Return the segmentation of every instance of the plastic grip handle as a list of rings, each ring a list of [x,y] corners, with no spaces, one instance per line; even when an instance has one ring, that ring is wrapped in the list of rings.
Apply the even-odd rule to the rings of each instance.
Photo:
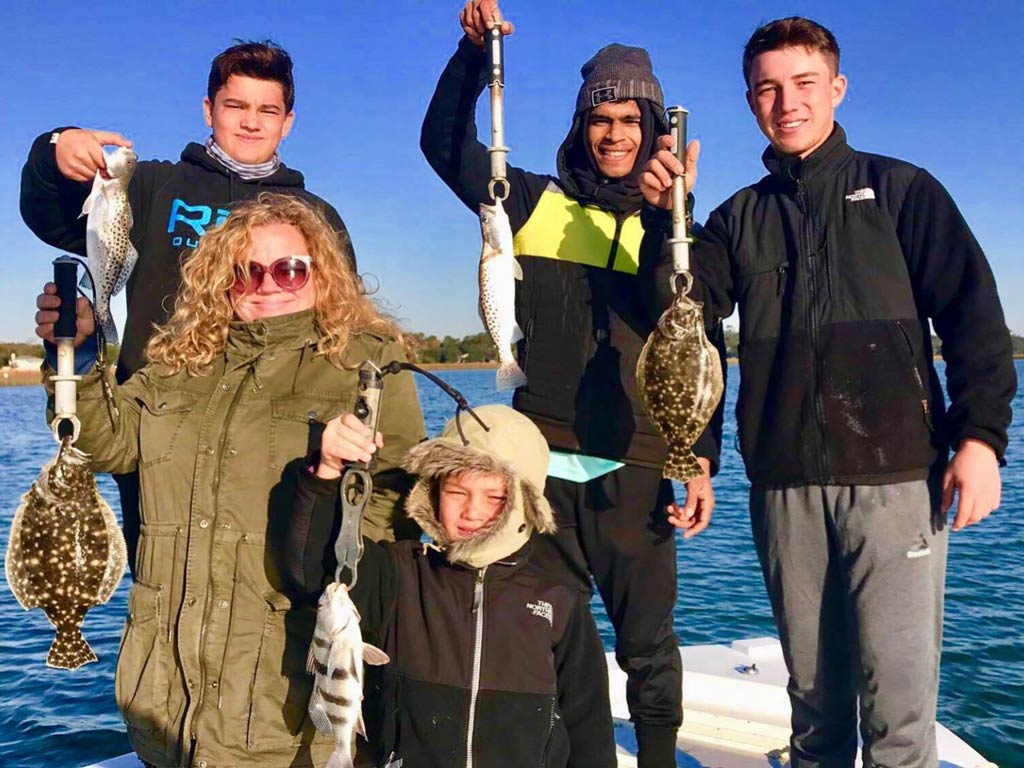
[[[496,22],[494,27],[487,31],[486,43],[488,64],[488,86],[504,86],[504,73],[503,34],[501,29],[500,22]]]
[[[55,323],[54,334],[55,339],[74,339],[77,332],[77,261],[67,256],[62,256],[53,262],[53,278],[57,288],[57,295],[60,300],[57,323]]]
[[[685,164],[685,158],[687,139],[687,123],[688,111],[681,106],[669,107],[667,113],[669,124],[670,132],[674,140],[673,152],[675,156],[680,162]]]

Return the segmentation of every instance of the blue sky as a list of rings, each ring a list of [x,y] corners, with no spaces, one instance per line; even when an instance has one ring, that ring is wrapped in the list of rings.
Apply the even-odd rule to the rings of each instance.
[[[37,241],[20,220],[18,201],[21,167],[34,136],[66,123],[119,131],[132,138],[142,158],[177,159],[186,142],[207,136],[200,110],[210,59],[234,39],[271,37],[288,49],[296,62],[296,124],[282,151],[286,163],[305,172],[308,188],[334,203],[350,228],[362,271],[374,274],[390,307],[410,329],[459,336],[482,329],[476,313],[477,221],[434,176],[417,149],[420,122],[437,78],[459,37],[458,2],[395,0],[389,3],[345,2],[120,4],[101,0],[92,3],[46,2],[9,4],[0,33],[0,74],[8,92],[0,116],[0,231],[7,268],[0,284],[0,341],[32,338],[34,299],[57,252]],[[677,2],[664,0],[629,3],[596,0],[510,0],[503,8],[518,30],[507,42],[506,134],[511,163],[538,172],[552,172],[555,152],[568,128],[582,63],[600,46],[613,41],[648,47],[669,103],[682,103],[691,110],[690,135],[704,143],[696,198],[698,220],[736,189],[764,175],[759,158],[765,143],[744,102],[739,62],[743,44],[757,23],[781,16],[805,13],[833,29],[840,43],[850,91],[838,114],[854,147],[900,157],[927,168],[950,190],[991,260],[1011,330],[1024,334],[1024,262],[1017,254],[1024,242],[1024,114],[1019,57],[1024,45],[1024,7],[1015,2],[908,2]]]

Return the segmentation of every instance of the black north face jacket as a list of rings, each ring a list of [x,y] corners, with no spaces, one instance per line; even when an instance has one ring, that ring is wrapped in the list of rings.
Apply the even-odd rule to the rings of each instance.
[[[360,613],[363,638],[387,652],[391,661],[383,668],[366,667],[364,711],[368,740],[375,765],[415,768],[450,768],[467,764],[467,750],[472,748],[475,768],[615,768],[605,660],[584,591],[555,578],[530,562],[530,541],[511,555],[480,569],[450,563],[445,552],[413,541],[375,543],[365,538],[358,581],[351,595]],[[339,528],[338,481],[323,481],[303,471],[299,478],[289,543],[284,554],[295,587],[313,600],[334,573],[333,544]]]
[[[838,484],[883,484],[921,478],[965,438],[981,439],[1003,458],[1016,385],[1011,342],[989,264],[949,194],[928,172],[902,161],[852,150],[838,124],[830,138],[805,161],[781,159],[768,149],[763,157],[770,175],[735,194],[712,213],[699,236],[692,258],[697,297],[704,301],[708,317],[725,318],[739,307],[741,384],[737,407],[739,443],[750,481],[773,485]],[[647,216],[644,248],[665,251],[654,285],[660,288],[672,266],[666,242],[667,215]],[[941,339],[951,405],[947,410],[934,364],[929,319]]]

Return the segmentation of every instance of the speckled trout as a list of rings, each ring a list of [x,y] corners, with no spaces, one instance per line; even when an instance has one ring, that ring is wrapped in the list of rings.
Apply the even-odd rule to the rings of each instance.
[[[81,215],[87,217],[86,240],[89,271],[94,279],[96,296],[95,307],[96,319],[108,342],[118,343],[118,334],[109,307],[110,298],[123,289],[138,259],[138,255],[130,240],[133,218],[127,192],[128,185],[137,165],[137,155],[128,147],[119,147],[106,157],[108,179],[97,172],[90,194],[84,203]],[[93,284],[87,275],[82,278],[82,287],[91,291]]]
[[[98,659],[80,631],[84,616],[90,607],[108,602],[120,582],[127,562],[126,545],[115,514],[99,494],[88,456],[74,447],[65,438],[55,459],[44,468],[25,496],[13,519],[5,563],[5,573],[10,589],[24,609],[41,608],[57,631],[46,660],[47,666],[72,670]]]
[[[363,642],[359,624],[360,616],[349,595],[347,586],[335,581],[327,586],[319,600],[316,625],[307,660],[307,671],[316,676],[308,710],[311,720],[319,733],[334,738],[335,748],[325,768],[353,768],[354,738],[357,732],[366,737],[362,714],[363,664],[382,665],[390,660],[386,653],[374,646]]]
[[[637,366],[638,391],[647,413],[668,444],[669,453],[663,468],[663,476],[685,483],[703,473],[691,448],[704,431],[720,401],[724,389],[720,357],[717,350],[707,337],[704,327],[702,304],[694,301],[680,291],[675,297],[671,306],[663,313],[641,352]]]
[[[515,317],[515,281],[523,278],[522,269],[513,256],[513,238],[508,217],[500,200],[493,205],[481,204],[479,208],[483,245],[479,267],[479,310],[481,318],[497,350],[499,362],[496,377],[496,387],[498,392],[526,385],[526,376],[518,364],[511,346],[524,337]]]

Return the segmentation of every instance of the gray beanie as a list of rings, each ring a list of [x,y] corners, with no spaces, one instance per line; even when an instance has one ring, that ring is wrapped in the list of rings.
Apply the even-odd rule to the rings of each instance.
[[[581,69],[583,83],[577,96],[576,115],[604,103],[621,100],[648,99],[656,108],[656,112],[664,111],[664,99],[660,84],[654,74],[649,55],[645,49],[612,43],[599,50]]]

